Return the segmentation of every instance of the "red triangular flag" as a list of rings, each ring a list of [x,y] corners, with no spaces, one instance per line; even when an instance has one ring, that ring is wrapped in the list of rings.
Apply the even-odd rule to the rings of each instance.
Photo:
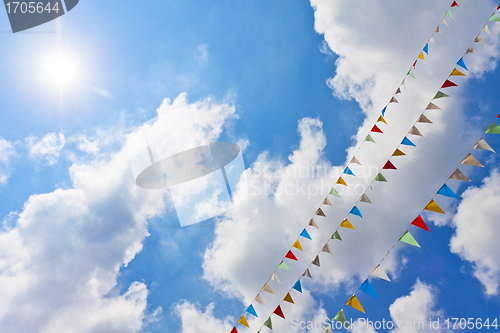
[[[499,118],[500,118],[500,114],[496,117]]]
[[[371,131],[372,132],[383,133],[376,125],[374,125]]]
[[[237,329],[234,327],[232,331],[229,333],[238,333]]]
[[[441,88],[444,88],[456,86],[458,85],[448,80],[446,80],[444,84],[443,84]]]
[[[460,8],[455,0],[451,6],[452,7],[459,7]]]
[[[417,61],[418,60],[416,60],[413,65],[414,70],[417,62]]]
[[[397,170],[397,169],[390,161],[386,161],[388,162],[384,165],[383,169],[390,169]]]
[[[430,231],[424,221],[420,215],[411,223],[411,224],[422,229],[430,232]]]
[[[286,319],[281,309],[280,305],[278,305],[278,306],[273,313],[283,318],[284,319]]]
[[[500,8],[500,4],[497,8],[498,11]]]
[[[293,260],[298,261],[298,260],[295,255],[294,255],[292,251],[289,251],[285,257],[286,258]]]

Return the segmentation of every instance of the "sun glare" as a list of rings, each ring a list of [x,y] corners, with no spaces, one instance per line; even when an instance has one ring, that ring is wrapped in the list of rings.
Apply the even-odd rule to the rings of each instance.
[[[51,83],[56,85],[63,86],[69,85],[77,80],[79,75],[78,66],[76,59],[66,54],[55,54],[45,58],[42,63],[42,67],[45,79]]]

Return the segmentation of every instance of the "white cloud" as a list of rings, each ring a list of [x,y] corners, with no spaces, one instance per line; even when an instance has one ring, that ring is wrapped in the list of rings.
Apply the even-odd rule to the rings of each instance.
[[[65,144],[66,140],[63,133],[55,134],[57,133],[48,133],[40,140],[35,136],[31,134],[25,139],[28,146],[30,156],[34,158],[45,158],[49,165],[52,165],[56,163],[59,156],[60,152]]]
[[[181,301],[174,305],[174,312],[180,319],[182,323],[182,332],[185,333],[214,332],[218,332],[222,331],[226,332],[230,332],[235,318],[229,317],[221,320],[214,317],[213,312],[215,304],[213,303],[206,307],[204,311],[200,311],[197,306],[186,301]]]
[[[500,280],[500,244],[497,237],[500,232],[500,225],[498,222],[498,208],[500,205],[500,175],[497,169],[491,171],[491,175],[483,180],[483,184],[479,187],[472,187],[466,190],[462,196],[463,199],[458,207],[456,215],[453,218],[453,224],[456,229],[450,243],[451,251],[457,254],[463,259],[472,263],[474,268],[474,275],[484,286],[488,294],[498,295]]]
[[[0,137],[0,185],[5,185],[10,177],[10,169],[9,171],[10,164],[10,160],[11,156],[15,154],[15,151],[11,142]]]
[[[103,88],[97,86],[93,86],[92,89],[95,93],[105,98],[110,99],[114,99],[114,98],[113,94],[112,94]]]
[[[68,137],[68,142],[73,142],[77,143],[77,147],[79,150],[89,154],[93,154],[95,155],[99,154],[100,149],[99,147],[100,143],[98,138],[90,139],[89,141],[89,137],[85,134],[77,134],[79,135],[74,135],[69,138]]]

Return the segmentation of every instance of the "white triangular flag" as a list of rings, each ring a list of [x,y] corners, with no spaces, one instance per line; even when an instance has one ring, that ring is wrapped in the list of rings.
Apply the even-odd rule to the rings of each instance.
[[[433,36],[431,36],[430,41],[431,42],[434,44],[435,44],[435,41]]]
[[[440,23],[440,24],[444,24],[448,27],[449,27],[444,17],[441,22]]]
[[[473,149],[482,149],[491,151],[495,153],[495,152],[484,139],[480,139],[474,146]]]
[[[281,282],[276,273],[273,273],[270,279],[280,284],[281,284]]]
[[[361,164],[357,159],[355,156],[351,159],[350,163],[352,163],[356,164],[361,165]]]
[[[308,225],[311,226],[315,227],[319,229],[319,228],[313,219],[311,219]]]
[[[325,252],[330,254],[333,255],[332,250],[331,252],[331,248],[330,248],[328,243],[327,242],[323,248],[322,247],[322,252]]]
[[[371,275],[373,275],[390,282],[391,281],[385,272],[379,264],[372,273]]]
[[[485,32],[489,34],[490,38],[491,37],[491,33],[487,25],[485,25],[481,31],[481,32]]]
[[[366,194],[364,193],[361,197],[359,201],[361,202],[370,203],[370,204],[372,203]]]

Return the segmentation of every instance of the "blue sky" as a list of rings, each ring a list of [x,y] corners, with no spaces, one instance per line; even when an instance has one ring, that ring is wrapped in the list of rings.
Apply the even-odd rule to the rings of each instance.
[[[287,251],[327,193],[300,193],[301,186],[335,185],[336,177],[294,175],[302,168],[324,169],[337,176],[364,138],[449,7],[450,1],[414,1],[407,3],[380,1],[315,1],[307,2],[248,2],[156,1],[149,6],[115,1],[82,1],[69,14],[25,33],[11,34],[6,13],[0,14],[1,61],[0,166],[0,194],[3,228],[0,237],[0,287],[5,298],[0,304],[1,332],[167,332],[230,331]],[[481,34],[488,47],[475,43],[476,53],[464,57],[471,74],[466,78],[452,78],[460,87],[446,89],[451,98],[436,101],[442,110],[425,113],[435,123],[418,125],[424,137],[411,137],[418,147],[404,149],[408,156],[390,159],[399,169],[384,171],[388,184],[376,183],[368,193],[373,205],[360,204],[364,219],[351,216],[356,232],[342,229],[343,243],[330,243],[334,256],[320,255],[322,268],[310,268],[314,278],[303,282],[304,294],[291,293],[297,304],[283,306],[287,321],[272,315],[275,331],[293,331],[290,319],[315,320],[334,316],[460,162],[498,113],[500,23],[489,23],[492,36]],[[380,299],[358,294],[367,315],[345,308],[348,318],[407,320],[451,317],[493,319],[500,313],[500,249],[497,243],[500,183],[495,153],[473,151],[486,168],[460,167],[473,183],[447,182],[464,198],[459,202],[439,197],[435,200],[447,212],[446,216],[423,215],[432,232],[410,229],[422,248],[398,245],[383,265],[393,282],[369,279]],[[221,217],[181,229],[167,192],[138,189],[132,175],[124,140],[133,128],[157,116],[157,109],[190,105],[201,113],[210,111],[223,126],[217,140],[242,144],[251,191],[244,202]],[[490,0],[479,4],[466,2],[451,10],[454,16],[429,45],[429,56],[414,69],[417,80],[407,77],[399,105],[391,104],[386,115],[387,125],[379,123],[385,134],[372,134],[378,144],[366,143],[357,155],[363,165],[351,167],[356,174],[382,166],[436,92],[496,7]],[[318,218],[319,231],[308,228],[314,241],[301,241],[305,249],[290,272],[278,272],[283,285],[271,284],[275,296],[264,295],[268,307],[255,306],[260,317],[250,321],[251,330],[237,324],[238,332],[256,332],[359,197],[349,192],[341,198],[329,197],[335,207],[325,207],[326,218]],[[61,53],[72,59],[78,74],[60,89],[43,67],[44,61]],[[375,175],[345,178],[351,188],[368,185]],[[288,186],[293,193],[256,194],[251,190],[282,189]],[[495,150],[500,150],[500,138],[490,135],[484,137]]]

